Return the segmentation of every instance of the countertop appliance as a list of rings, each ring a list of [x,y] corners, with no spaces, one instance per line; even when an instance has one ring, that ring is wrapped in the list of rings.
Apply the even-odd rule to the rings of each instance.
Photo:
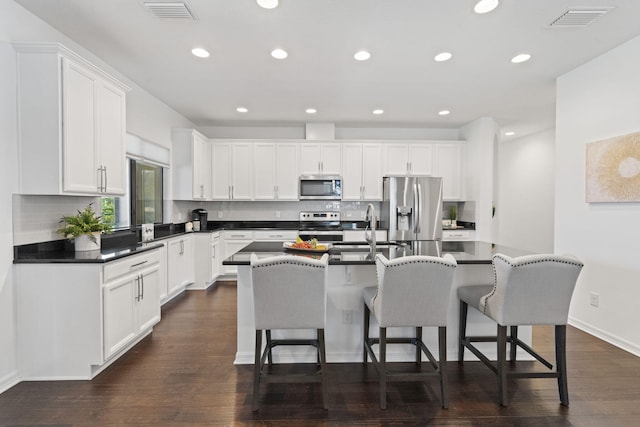
[[[204,209],[201,208],[192,210],[193,229],[194,231],[207,230],[208,212]]]
[[[299,212],[300,228],[297,235],[304,240],[309,240],[315,237],[318,241],[329,242],[343,241],[344,232],[340,223],[341,219],[340,212],[330,211],[322,212]]]
[[[383,180],[383,200],[381,204],[380,221],[380,228],[388,228],[388,241],[425,241],[442,239],[442,178],[426,176],[385,176]]]
[[[342,200],[342,180],[340,176],[336,175],[301,175],[299,179],[299,200]]]

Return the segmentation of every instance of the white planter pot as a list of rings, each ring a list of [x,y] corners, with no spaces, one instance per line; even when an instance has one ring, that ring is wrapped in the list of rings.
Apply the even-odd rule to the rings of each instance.
[[[91,234],[83,234],[78,236],[74,239],[75,247],[75,252],[81,252],[88,251],[99,250],[101,246],[101,239],[100,241],[101,234],[100,232],[96,232]]]

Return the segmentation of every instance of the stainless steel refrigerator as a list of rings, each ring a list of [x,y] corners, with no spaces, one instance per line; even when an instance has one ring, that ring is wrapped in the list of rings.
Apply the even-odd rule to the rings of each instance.
[[[425,176],[389,176],[383,178],[383,201],[381,205],[380,220],[380,227],[388,229],[388,240],[396,242],[405,241],[415,241],[442,240],[442,178]]]

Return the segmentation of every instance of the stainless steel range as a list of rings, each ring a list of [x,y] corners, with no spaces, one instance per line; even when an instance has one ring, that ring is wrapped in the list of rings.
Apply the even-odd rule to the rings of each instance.
[[[340,222],[341,217],[339,212],[331,211],[323,212],[300,212],[299,216],[300,226],[298,234],[302,240],[309,240],[315,237],[318,241],[327,242],[332,242],[343,241],[344,233]]]

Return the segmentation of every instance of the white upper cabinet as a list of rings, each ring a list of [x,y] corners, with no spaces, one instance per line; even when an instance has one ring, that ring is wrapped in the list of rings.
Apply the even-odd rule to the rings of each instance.
[[[386,147],[384,174],[387,175],[432,175],[432,145],[428,143],[389,143]]]
[[[443,178],[443,200],[461,200],[463,197],[463,188],[462,163],[463,143],[459,142],[452,142],[450,143],[439,143],[435,145],[435,165],[434,176],[439,176]]]
[[[342,175],[342,143],[328,142],[322,143],[305,141],[300,144],[300,174],[307,174],[314,175],[321,174]]]
[[[19,159],[20,194],[123,195],[126,189],[125,167],[126,97],[127,87],[106,73],[58,43],[14,43],[17,54],[18,74]]]
[[[172,158],[171,171],[173,192],[172,196],[174,200],[212,200],[212,195],[212,165],[211,144],[205,136],[192,129],[183,129],[177,128],[172,130]]]
[[[253,145],[254,168],[252,168],[253,174],[254,196],[254,200],[298,200],[299,154],[299,144],[295,142],[278,143],[274,142],[258,142]]]
[[[213,142],[212,148],[213,152],[212,156],[213,160],[213,182],[212,184],[214,200],[253,200],[253,148],[251,143],[247,142]]]
[[[343,187],[343,200],[382,200],[382,144],[378,143],[366,143],[348,142],[343,144],[343,165],[342,169]]]

